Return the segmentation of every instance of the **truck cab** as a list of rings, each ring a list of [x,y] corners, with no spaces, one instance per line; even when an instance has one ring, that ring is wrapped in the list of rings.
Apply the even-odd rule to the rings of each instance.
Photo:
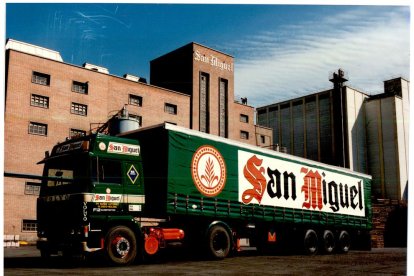
[[[100,134],[93,134],[88,136],[72,139],[56,145],[50,154],[46,154],[44,159],[40,163],[44,164],[43,179],[37,205],[38,231],[39,240],[37,246],[44,257],[61,252],[65,254],[75,254],[83,252],[92,252],[106,249],[111,257],[122,263],[135,259],[136,249],[136,242],[135,237],[141,236],[140,223],[137,218],[143,210],[145,201],[142,164],[139,141]],[[112,245],[104,247],[110,238]]]

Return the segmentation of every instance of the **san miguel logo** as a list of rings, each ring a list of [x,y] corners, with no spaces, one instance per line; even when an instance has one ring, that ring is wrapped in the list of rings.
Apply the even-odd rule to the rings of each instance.
[[[306,210],[312,210],[359,216],[365,216],[365,207],[363,185],[363,181],[361,178],[315,168],[295,163],[241,151],[238,152],[239,161],[239,201],[245,204],[249,204],[253,203],[270,206],[274,206]]]
[[[211,146],[205,145],[198,148],[194,154],[192,159],[191,168],[192,177],[195,185],[202,194],[206,196],[211,197],[218,195],[223,189],[225,185],[226,181],[226,168],[224,160],[219,151]]]
[[[139,156],[140,154],[140,147],[139,145],[125,144],[123,143],[109,142],[107,152],[110,153],[128,155]],[[103,144],[102,148],[105,149],[105,145]]]
[[[265,171],[263,167],[261,167],[263,160],[260,159],[255,155],[251,157],[244,167],[243,172],[245,179],[253,186],[250,188],[245,190],[242,195],[242,202],[246,204],[250,203],[254,199],[259,203],[260,203],[265,192],[267,184],[266,178],[264,176]]]

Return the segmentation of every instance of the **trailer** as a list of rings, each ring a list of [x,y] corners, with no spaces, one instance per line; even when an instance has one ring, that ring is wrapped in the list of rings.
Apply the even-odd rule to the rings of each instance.
[[[58,252],[91,254],[101,252],[112,263],[120,265],[130,264],[141,257],[158,255],[164,248],[179,246],[204,253],[213,258],[222,259],[239,250],[241,241],[266,253],[295,249],[307,254],[346,252],[352,247],[364,246],[370,248],[369,232],[371,228],[371,176],[274,151],[257,147],[166,123],[158,126],[131,131],[114,136],[95,134],[70,140],[57,144],[41,163],[45,164],[43,177],[52,179],[43,181],[38,201],[38,246],[43,257]]]

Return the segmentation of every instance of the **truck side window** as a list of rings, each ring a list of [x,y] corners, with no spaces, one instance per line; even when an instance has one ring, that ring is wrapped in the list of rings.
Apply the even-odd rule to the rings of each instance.
[[[97,171],[96,171],[98,178],[97,176],[97,181],[100,183],[110,183],[121,184],[122,182],[122,163],[119,161],[113,160],[97,159]]]

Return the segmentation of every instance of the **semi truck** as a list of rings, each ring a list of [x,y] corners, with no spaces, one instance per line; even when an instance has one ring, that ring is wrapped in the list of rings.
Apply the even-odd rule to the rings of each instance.
[[[271,253],[294,248],[306,254],[346,252],[351,248],[362,244],[369,245],[369,232],[371,228],[371,176],[239,142],[166,123],[113,135],[98,133],[72,139],[56,144],[40,163],[44,164],[43,180],[37,204],[38,238],[37,247],[44,258],[60,252],[64,254],[103,255],[114,265],[128,265],[139,259],[160,254],[165,248],[176,247],[202,252],[213,258],[222,259],[240,250],[240,244],[258,248],[261,252]]]

